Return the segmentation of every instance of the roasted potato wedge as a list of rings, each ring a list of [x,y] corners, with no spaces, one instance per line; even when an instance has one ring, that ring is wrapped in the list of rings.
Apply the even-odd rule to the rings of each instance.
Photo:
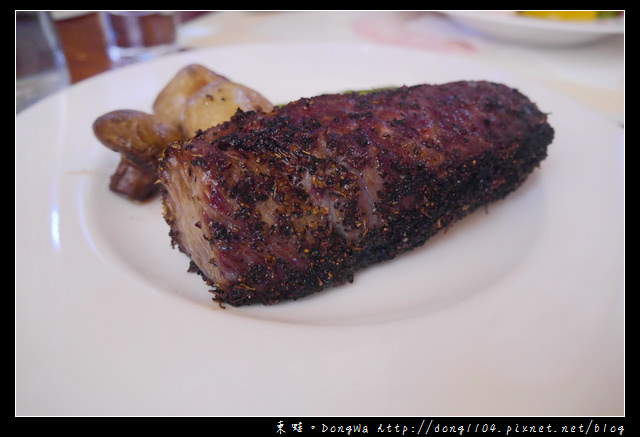
[[[177,129],[163,122],[157,116],[136,110],[117,110],[105,114],[94,121],[93,130],[96,137],[107,147],[122,154],[127,160],[155,172],[154,162],[168,144],[180,140],[182,136]]]
[[[111,179],[109,187],[112,191],[120,193],[136,200],[142,200],[147,198],[155,192],[156,170],[157,159],[167,145],[182,138],[179,132],[174,128],[162,122],[152,114],[134,110],[117,110],[105,114],[94,121],[93,126],[94,134],[103,145],[121,154],[121,160]]]
[[[253,110],[257,111],[268,112],[273,108],[273,104],[258,92],[243,85],[230,81],[223,82],[213,82],[202,87],[188,98],[184,109],[182,121],[182,130],[189,137],[195,135],[198,130],[203,130],[229,120],[239,109],[246,112]]]
[[[269,111],[274,107],[269,101],[257,92],[247,87],[230,81],[226,78],[198,64],[191,64],[181,69],[159,93],[153,103],[151,113],[127,109],[116,110],[105,114],[95,120],[93,124],[94,134],[103,145],[121,154],[121,159],[113,175],[109,186],[112,191],[126,195],[135,200],[144,200],[156,192],[156,175],[158,158],[169,144],[187,139],[197,132],[228,120],[240,109],[247,111],[254,110]]]
[[[122,157],[115,171],[110,178],[109,189],[114,192],[125,195],[133,200],[142,201],[149,198],[156,193],[158,187],[156,183],[157,178],[155,172],[150,172],[147,168],[142,168],[136,164],[129,161],[124,157]]]
[[[157,116],[160,120],[172,126],[177,129],[181,129],[182,123],[182,116],[186,103],[190,96],[195,93],[204,86],[214,83],[220,83],[228,81],[228,79],[198,64],[191,64],[181,69],[172,79],[160,92],[156,98],[152,106],[153,114]]]

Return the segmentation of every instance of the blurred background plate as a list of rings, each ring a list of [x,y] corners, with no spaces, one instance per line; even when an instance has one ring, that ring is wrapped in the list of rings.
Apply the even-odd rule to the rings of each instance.
[[[624,33],[624,20],[623,16],[615,18],[592,21],[572,21],[544,19],[521,16],[512,11],[447,11],[446,14],[454,21],[474,30],[494,38],[511,42],[549,46],[562,46],[582,44],[598,41],[611,35]]]

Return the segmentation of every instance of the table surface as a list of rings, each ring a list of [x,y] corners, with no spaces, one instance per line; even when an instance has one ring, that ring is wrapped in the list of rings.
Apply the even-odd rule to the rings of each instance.
[[[180,13],[179,41],[182,51],[238,43],[298,41],[362,42],[410,47],[430,51],[454,53],[540,83],[573,98],[621,124],[624,124],[624,33],[610,36],[594,43],[572,46],[537,46],[520,44],[494,39],[454,22],[446,13],[418,11],[373,11],[295,11],[265,12],[227,11],[221,12],[189,11]],[[53,14],[69,67],[72,84],[121,66],[110,60],[107,55],[96,12],[73,11],[74,13],[56,11]]]

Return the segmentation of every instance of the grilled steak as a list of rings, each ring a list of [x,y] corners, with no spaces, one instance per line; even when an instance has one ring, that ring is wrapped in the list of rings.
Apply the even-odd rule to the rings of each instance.
[[[365,93],[328,94],[298,100],[267,113],[239,111],[232,120],[197,134],[194,138],[168,147],[162,159],[159,170],[165,219],[169,225],[172,244],[191,258],[191,270],[200,274],[213,290],[215,300],[236,306],[254,303],[272,304],[282,300],[299,298],[327,287],[350,282],[358,269],[386,260],[423,244],[429,237],[483,205],[499,199],[516,189],[545,157],[554,133],[545,115],[522,93],[503,85],[486,82],[455,82],[447,84],[392,88]]]

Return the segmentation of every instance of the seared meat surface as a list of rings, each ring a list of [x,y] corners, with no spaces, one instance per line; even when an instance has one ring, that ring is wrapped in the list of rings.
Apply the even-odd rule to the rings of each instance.
[[[287,299],[299,298],[327,287],[350,282],[358,269],[393,257],[423,244],[429,237],[483,205],[499,199],[516,189],[544,158],[554,135],[545,115],[522,93],[503,85],[486,82],[455,82],[446,84],[394,88],[364,93],[343,93],[304,98],[265,113],[239,111],[230,121],[209,129],[166,149],[159,170],[165,218],[169,225],[172,243],[191,259],[191,269],[200,274],[211,287],[216,300],[236,306],[255,303],[271,304]]]

